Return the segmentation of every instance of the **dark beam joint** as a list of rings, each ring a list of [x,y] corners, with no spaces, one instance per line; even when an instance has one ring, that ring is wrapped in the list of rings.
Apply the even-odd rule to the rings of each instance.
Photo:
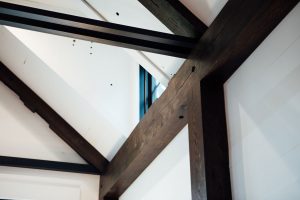
[[[23,82],[7,68],[4,64],[0,62],[0,80],[8,87],[17,94],[24,103],[32,112],[36,112],[38,114],[48,123],[50,128],[72,148],[85,160],[93,166],[98,169],[101,174],[105,171],[108,161],[86,140],[70,125],[57,113],[44,101],[36,94]]]
[[[85,174],[100,175],[99,170],[92,166],[87,164],[81,164],[62,162],[52,161],[33,159],[24,158],[12,157],[4,156],[0,156],[0,166],[15,167],[22,168],[37,169],[42,170],[59,171],[63,172],[80,173]]]
[[[36,31],[63,36],[101,43],[116,46],[144,51],[185,58],[187,57],[195,45],[196,40],[195,39],[158,32],[106,22],[85,18],[34,8],[8,3],[4,2],[0,2],[0,24]]]

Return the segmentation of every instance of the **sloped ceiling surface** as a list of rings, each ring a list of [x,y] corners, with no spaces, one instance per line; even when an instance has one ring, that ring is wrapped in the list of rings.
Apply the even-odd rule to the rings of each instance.
[[[138,122],[138,97],[138,74],[139,64],[143,65],[154,76],[165,85],[176,72],[185,60],[176,58],[99,44],[36,32],[1,26],[0,49],[0,60],[5,64],[70,124],[110,161]],[[168,29],[162,24],[145,8],[138,1],[130,0],[112,0],[108,1],[100,0],[87,0],[99,12],[101,16],[93,11],[81,0],[53,0],[49,1],[41,0],[5,0],[8,2],[15,3],[91,18],[170,33]],[[187,7],[204,22],[209,25],[224,5],[227,0],[181,0]],[[85,162],[63,144],[56,147],[57,155],[64,154],[71,159],[64,161]],[[45,124],[40,126],[44,134],[40,139],[49,140],[50,132]],[[63,160],[65,156],[47,156],[51,160]],[[14,155],[24,157],[20,148]],[[13,141],[6,138],[8,145],[14,145]],[[38,117],[33,115],[33,121],[39,121]],[[31,158],[39,158],[36,154],[32,154]],[[9,148],[0,149],[0,154]],[[5,137],[1,130],[0,136]],[[13,130],[7,129],[6,133]],[[11,110],[12,114],[17,111]],[[7,91],[2,94],[7,95]]]
[[[131,106],[126,104],[130,102],[131,96],[127,94],[118,103],[114,104],[114,100],[119,100],[122,96],[122,90],[118,91],[118,86],[130,89],[135,87],[130,87],[130,82],[125,79],[102,84],[96,81],[101,79],[101,75],[108,75],[98,70],[99,76],[88,76],[78,69],[76,71],[76,65],[72,63],[68,65],[74,67],[73,72],[76,74],[67,74],[68,72],[66,65],[59,65],[57,69],[60,74],[56,73],[55,68],[49,67],[48,63],[36,54],[17,38],[18,33],[22,35],[26,40],[26,31],[12,28],[3,28],[2,32],[1,41],[2,47],[0,51],[1,60],[20,78],[42,98],[57,112],[105,156],[109,159],[113,156],[112,148],[119,149],[117,144],[121,144],[125,138],[125,134],[130,130],[124,130],[130,126],[129,120],[131,109],[125,110]],[[118,111],[110,112],[109,109],[96,109],[97,105],[112,109],[122,107],[125,109]],[[75,84],[71,81],[76,79],[80,82],[84,80],[84,84]],[[44,46],[49,50],[51,46],[44,43],[45,41],[38,44]],[[48,54],[55,62],[55,57],[54,51]],[[81,59],[80,55],[73,54],[74,58]],[[117,65],[118,68],[126,69],[126,66]],[[96,105],[91,102],[97,101],[97,97],[100,103]],[[88,69],[87,65],[82,65],[83,69]],[[55,49],[61,53],[58,49],[63,50],[63,47]],[[100,85],[107,88],[97,88]],[[65,54],[65,59],[69,56]],[[95,92],[90,92],[93,88]],[[118,117],[123,114],[123,118]],[[32,41],[40,41],[38,40],[29,40]],[[84,71],[88,74],[88,70]],[[104,101],[108,102],[105,105]],[[115,113],[115,116],[110,116]],[[126,127],[122,126],[123,123]]]
[[[48,125],[37,115],[32,114],[32,112],[23,105],[22,101],[18,99],[14,93],[1,82],[0,85],[0,92],[1,96],[0,101],[1,139],[0,151],[2,156],[8,156],[28,158],[42,159],[58,161],[85,163],[76,153],[48,128]]]

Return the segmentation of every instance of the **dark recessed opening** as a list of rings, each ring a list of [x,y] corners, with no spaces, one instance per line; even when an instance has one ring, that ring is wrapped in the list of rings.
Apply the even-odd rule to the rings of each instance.
[[[192,72],[196,71],[195,70],[195,66],[192,67]]]

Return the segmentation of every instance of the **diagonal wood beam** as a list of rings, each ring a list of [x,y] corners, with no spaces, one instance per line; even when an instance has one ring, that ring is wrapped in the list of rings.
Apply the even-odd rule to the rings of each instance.
[[[198,38],[204,34],[207,29],[207,26],[195,16],[178,0],[139,0],[140,3],[145,7],[156,17],[168,28],[174,33],[178,35],[189,37]]]
[[[8,87],[15,92],[28,108],[33,112],[38,114],[48,123],[50,128],[62,139],[82,157],[86,161],[97,169],[98,169],[101,174],[105,171],[108,161],[86,140],[70,125],[57,113],[44,101],[36,94],[23,82],[7,68],[4,64],[0,62],[0,80]]]
[[[44,170],[59,171],[64,172],[79,173],[86,174],[99,175],[99,170],[92,166],[87,164],[81,164],[62,162],[44,160],[32,159],[24,158],[12,157],[4,156],[0,156],[0,166],[16,167],[21,168],[37,169]]]
[[[154,103],[143,119],[138,125],[110,163],[104,176],[101,177],[100,192],[100,200],[111,197],[116,198],[120,197],[123,193],[136,179],[154,159],[169,143],[187,123],[187,109],[190,105],[192,90],[202,80],[211,78],[221,84],[241,65],[300,0],[292,0],[288,1],[282,0],[230,0],[226,5],[213,23],[199,41],[197,46],[186,62],[185,62],[176,75],[170,82],[168,87],[161,97]],[[213,176],[208,176],[204,183],[210,188],[204,188],[205,194],[199,189],[198,181],[192,182],[195,195],[193,196],[193,200],[199,200],[201,196],[213,199],[209,192],[214,191],[218,191],[218,184],[212,180]],[[231,190],[227,183],[223,189]],[[204,123],[203,127],[212,127]],[[205,164],[200,162],[194,165]],[[202,122],[207,123],[207,120],[202,120]],[[213,161],[220,158],[214,157]],[[226,169],[224,173],[229,173]],[[230,194],[229,190],[225,194]]]

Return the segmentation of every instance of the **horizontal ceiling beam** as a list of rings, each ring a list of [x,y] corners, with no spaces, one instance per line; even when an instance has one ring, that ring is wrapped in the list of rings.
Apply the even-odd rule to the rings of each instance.
[[[200,81],[214,76],[213,81],[222,84],[223,78],[233,74],[236,69],[241,65],[291,10],[300,0],[245,0],[230,0],[226,5],[213,23],[199,41],[194,51],[181,67],[177,73],[170,82],[167,88],[163,94],[152,106],[146,114],[143,119],[136,127],[110,163],[105,174],[101,177],[100,192],[100,200],[111,197],[116,198],[120,197],[126,190],[139,176],[170,142],[187,123],[187,109],[190,105],[190,96],[196,84],[198,85]],[[193,185],[193,200],[200,200],[202,195],[198,193],[203,191],[200,185]],[[226,196],[219,198],[215,198],[210,192],[216,192],[218,188],[209,187],[205,189],[207,193],[208,199],[227,199]],[[216,176],[208,176],[205,182],[217,186],[221,186],[214,184]],[[202,126],[208,128],[214,128],[209,124]],[[210,119],[207,115],[204,119]],[[194,174],[202,174],[196,171]],[[229,186],[223,185],[224,189]],[[196,181],[195,184],[201,184]],[[215,140],[212,144],[216,144]]]
[[[0,80],[9,88],[16,93],[26,106],[33,112],[38,114],[48,123],[51,130],[55,133],[69,145],[75,151],[86,161],[97,169],[98,169],[101,174],[105,171],[108,161],[86,140],[70,125],[57,113],[44,101],[12,72],[2,63],[0,61]]]
[[[74,38],[116,46],[167,55],[185,58],[188,56],[195,45],[196,40],[191,38],[158,32],[106,22],[70,15],[24,6],[3,2],[0,2],[0,24],[36,31],[63,36]]]
[[[0,166],[4,166],[22,168],[37,169],[42,170],[59,171],[63,172],[80,173],[85,174],[100,175],[99,170],[92,166],[87,164],[81,164],[62,162],[44,160],[32,159],[15,157],[1,156],[0,157]]]
[[[139,2],[153,14],[157,18],[168,28],[174,33],[178,35],[189,37],[198,38],[204,34],[208,27],[200,20],[190,11],[178,0],[139,0]]]

